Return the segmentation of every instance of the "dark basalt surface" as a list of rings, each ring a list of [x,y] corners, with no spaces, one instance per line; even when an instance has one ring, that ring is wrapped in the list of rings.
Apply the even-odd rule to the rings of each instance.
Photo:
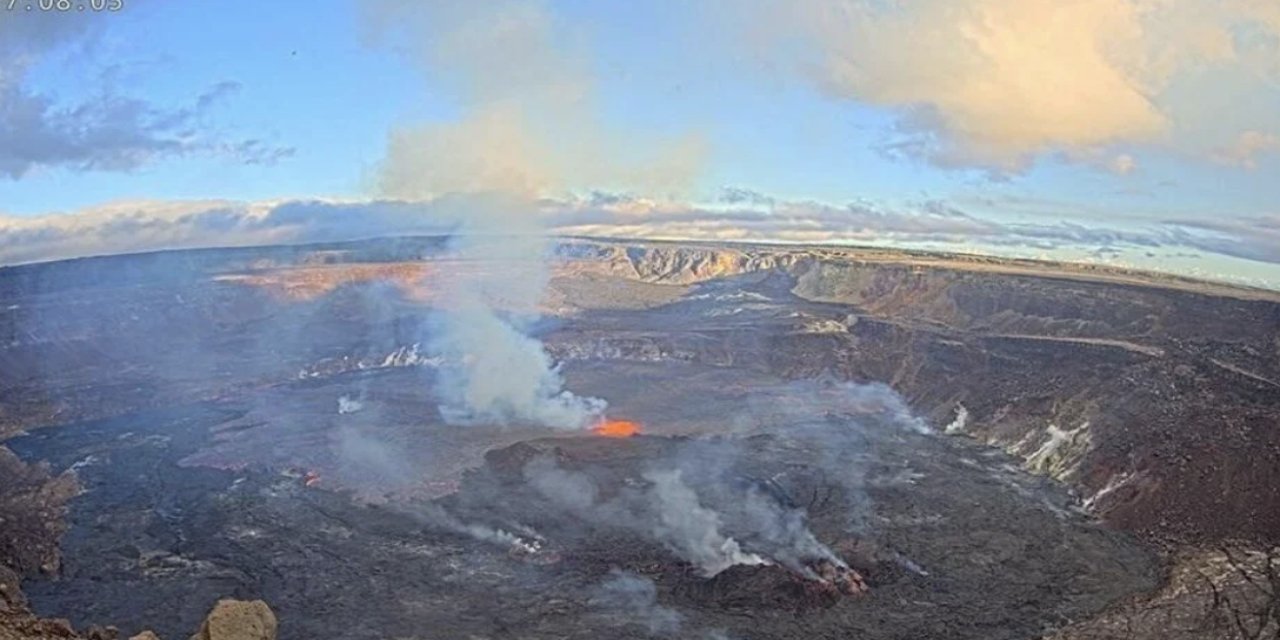
[[[1010,469],[1008,457],[965,442],[909,432],[873,417],[840,416],[767,434],[699,439],[645,436],[622,440],[588,437],[538,439],[491,451],[482,466],[466,474],[459,491],[436,503],[461,521],[498,528],[534,530],[546,541],[535,555],[441,529],[419,502],[366,505],[341,492],[305,487],[298,475],[271,469],[231,471],[182,467],[177,461],[209,440],[209,428],[236,416],[234,403],[180,407],[39,432],[10,442],[23,457],[43,457],[59,468],[95,456],[78,471],[86,492],[72,502],[61,576],[25,584],[37,611],[77,623],[111,623],[130,633],[147,626],[168,637],[198,624],[210,601],[219,597],[264,598],[279,615],[282,638],[489,637],[649,637],[644,618],[593,604],[611,569],[623,569],[655,581],[659,604],[682,617],[680,637],[699,637],[719,628],[734,637],[880,637],[1022,638],[1099,610],[1108,602],[1156,585],[1155,557],[1133,538],[1100,527],[1069,508],[1070,496],[1053,484]],[[653,539],[565,514],[529,488],[520,471],[533,457],[552,456],[565,468],[592,475],[606,492],[639,481],[643,469],[699,453],[730,461],[735,478],[771,478],[789,502],[804,510],[814,533],[866,577],[870,592],[860,597],[834,597],[781,567],[735,567],[709,579]],[[848,446],[842,451],[814,450],[837,442]],[[706,401],[730,406],[710,389]]]
[[[611,415],[641,422],[646,436],[627,440],[575,437],[526,426],[461,428],[443,425],[430,392],[436,369],[423,348],[436,284],[451,269],[438,238],[326,246],[177,252],[0,269],[0,435],[24,463],[0,465],[0,497],[12,549],[0,566],[21,575],[36,613],[178,637],[196,626],[217,597],[265,598],[277,612],[285,638],[648,636],[1033,638],[1108,611],[1090,630],[1143,617],[1144,606],[1187,612],[1187,629],[1230,629],[1230,617],[1202,619],[1203,603],[1177,600],[1184,591],[1162,585],[1161,559],[1178,575],[1213,574],[1223,544],[1260,576],[1280,535],[1280,307],[1276,294],[1110,270],[857,250],[576,242],[559,249],[545,318],[536,328],[574,392],[609,399]],[[567,512],[527,486],[526,465],[540,455],[593,480],[602,496],[645,490],[646,472],[682,461],[709,446],[728,475],[690,480],[703,501],[731,514],[736,486],[764,487],[867,582],[862,597],[836,596],[782,567],[736,566],[709,579],[654,536]],[[616,569],[653,584],[652,601],[623,607],[600,593]],[[544,537],[536,554],[486,540],[456,523]],[[750,533],[725,515],[725,530],[749,547]],[[359,412],[339,414],[340,396],[360,399]],[[61,569],[49,544],[63,528]],[[963,406],[965,421],[944,436]]]

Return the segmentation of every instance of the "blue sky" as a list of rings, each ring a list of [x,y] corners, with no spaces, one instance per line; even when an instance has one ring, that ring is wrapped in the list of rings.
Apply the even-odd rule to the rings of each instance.
[[[142,96],[161,105],[179,106],[220,82],[236,82],[240,88],[205,114],[212,128],[260,137],[296,150],[294,157],[271,166],[245,165],[226,158],[199,156],[171,159],[128,172],[81,172],[54,167],[18,181],[0,182],[0,201],[7,212],[28,213],[74,209],[107,200],[143,198],[232,198],[252,200],[302,195],[355,195],[365,190],[365,175],[380,158],[388,129],[395,120],[428,115],[441,109],[414,73],[390,53],[361,45],[356,4],[345,2],[312,2],[303,19],[298,4],[235,2],[153,2],[90,18],[103,23],[85,51],[72,47],[48,58],[32,77],[32,85],[70,102],[101,89],[100,75],[114,68],[122,69],[121,91]]]
[[[1261,0],[1180,1],[1165,13],[1133,10],[1142,0],[1082,0],[1072,14],[1045,0],[926,0],[895,11],[861,0],[798,0],[782,15],[754,0],[682,3],[503,0],[459,11],[431,2],[330,0],[302,3],[128,0],[120,13],[38,17],[0,12],[0,52],[15,62],[0,64],[0,113],[35,97],[47,100],[46,120],[66,109],[89,115],[104,95],[135,101],[151,123],[140,148],[118,126],[103,134],[111,149],[10,158],[22,170],[0,178],[0,212],[12,220],[79,215],[112,202],[217,200],[247,203],[309,199],[356,201],[407,195],[384,187],[387,167],[398,162],[388,140],[449,127],[487,109],[512,107],[536,151],[572,137],[591,165],[608,164],[614,152],[663,161],[674,139],[697,151],[678,187],[602,179],[613,190],[697,206],[715,202],[725,187],[747,188],[781,202],[860,203],[907,215],[942,201],[973,217],[1001,224],[1062,225],[1214,235],[1211,243],[1162,238],[1160,260],[1125,246],[1122,261],[1165,269],[1174,255],[1202,254],[1203,272],[1270,284],[1280,252],[1280,140],[1280,15]],[[471,93],[468,83],[509,72],[583,88],[570,104],[540,95],[536,81]],[[34,142],[14,122],[0,123],[0,141],[19,149],[55,141],[81,115],[65,116]],[[589,181],[562,177],[539,186],[539,196],[577,197],[595,187]],[[1047,247],[1019,241],[989,247],[993,252],[1037,255]],[[500,56],[512,24],[533,43]],[[1038,33],[1037,20],[1062,22],[1080,37]],[[428,177],[412,195],[436,196],[453,188]],[[452,35],[466,29],[468,43],[445,52],[432,48]],[[992,32],[944,31],[967,20],[992,27]],[[457,136],[435,155],[471,154]],[[1061,245],[1062,255],[1086,255],[1098,247]],[[1235,238],[1263,245],[1220,254]],[[583,157],[553,159],[562,174]],[[885,233],[885,242],[912,242],[902,234]]]

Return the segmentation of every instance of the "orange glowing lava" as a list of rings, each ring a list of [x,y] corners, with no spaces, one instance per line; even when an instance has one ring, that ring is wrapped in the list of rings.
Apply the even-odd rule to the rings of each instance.
[[[627,438],[635,435],[639,433],[640,429],[638,424],[634,422],[625,420],[615,420],[605,419],[595,427],[591,431],[597,435],[613,438]]]

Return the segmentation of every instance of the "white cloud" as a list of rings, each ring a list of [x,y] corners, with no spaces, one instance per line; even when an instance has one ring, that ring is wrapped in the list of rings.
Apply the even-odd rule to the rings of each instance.
[[[1280,151],[1280,135],[1253,130],[1249,130],[1241,133],[1231,144],[1219,147],[1214,150],[1211,157],[1214,161],[1224,165],[1239,167],[1252,170],[1257,168],[1259,159],[1263,155]]]
[[[1132,169],[1132,156],[1114,149],[1123,146],[1165,146],[1187,150],[1199,144],[1180,137],[1201,127],[1179,119],[1190,112],[1176,104],[1168,89],[1178,83],[1195,81],[1203,70],[1224,67],[1240,69],[1246,96],[1276,90],[1280,13],[1272,0],[800,0],[757,10],[757,18],[789,51],[809,49],[799,67],[830,95],[899,110],[903,138],[888,148],[945,166],[978,167],[1005,174],[1019,172],[1047,153],[1070,159],[1113,158],[1097,166],[1122,174]],[[1266,38],[1244,38],[1250,30],[1268,34]]]

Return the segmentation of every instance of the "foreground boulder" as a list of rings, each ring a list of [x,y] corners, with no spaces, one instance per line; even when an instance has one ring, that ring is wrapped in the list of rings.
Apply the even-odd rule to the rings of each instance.
[[[260,600],[250,601],[241,601],[226,599],[219,601],[207,616],[199,631],[190,640],[275,640],[277,631],[277,621],[274,614],[265,602]]]

